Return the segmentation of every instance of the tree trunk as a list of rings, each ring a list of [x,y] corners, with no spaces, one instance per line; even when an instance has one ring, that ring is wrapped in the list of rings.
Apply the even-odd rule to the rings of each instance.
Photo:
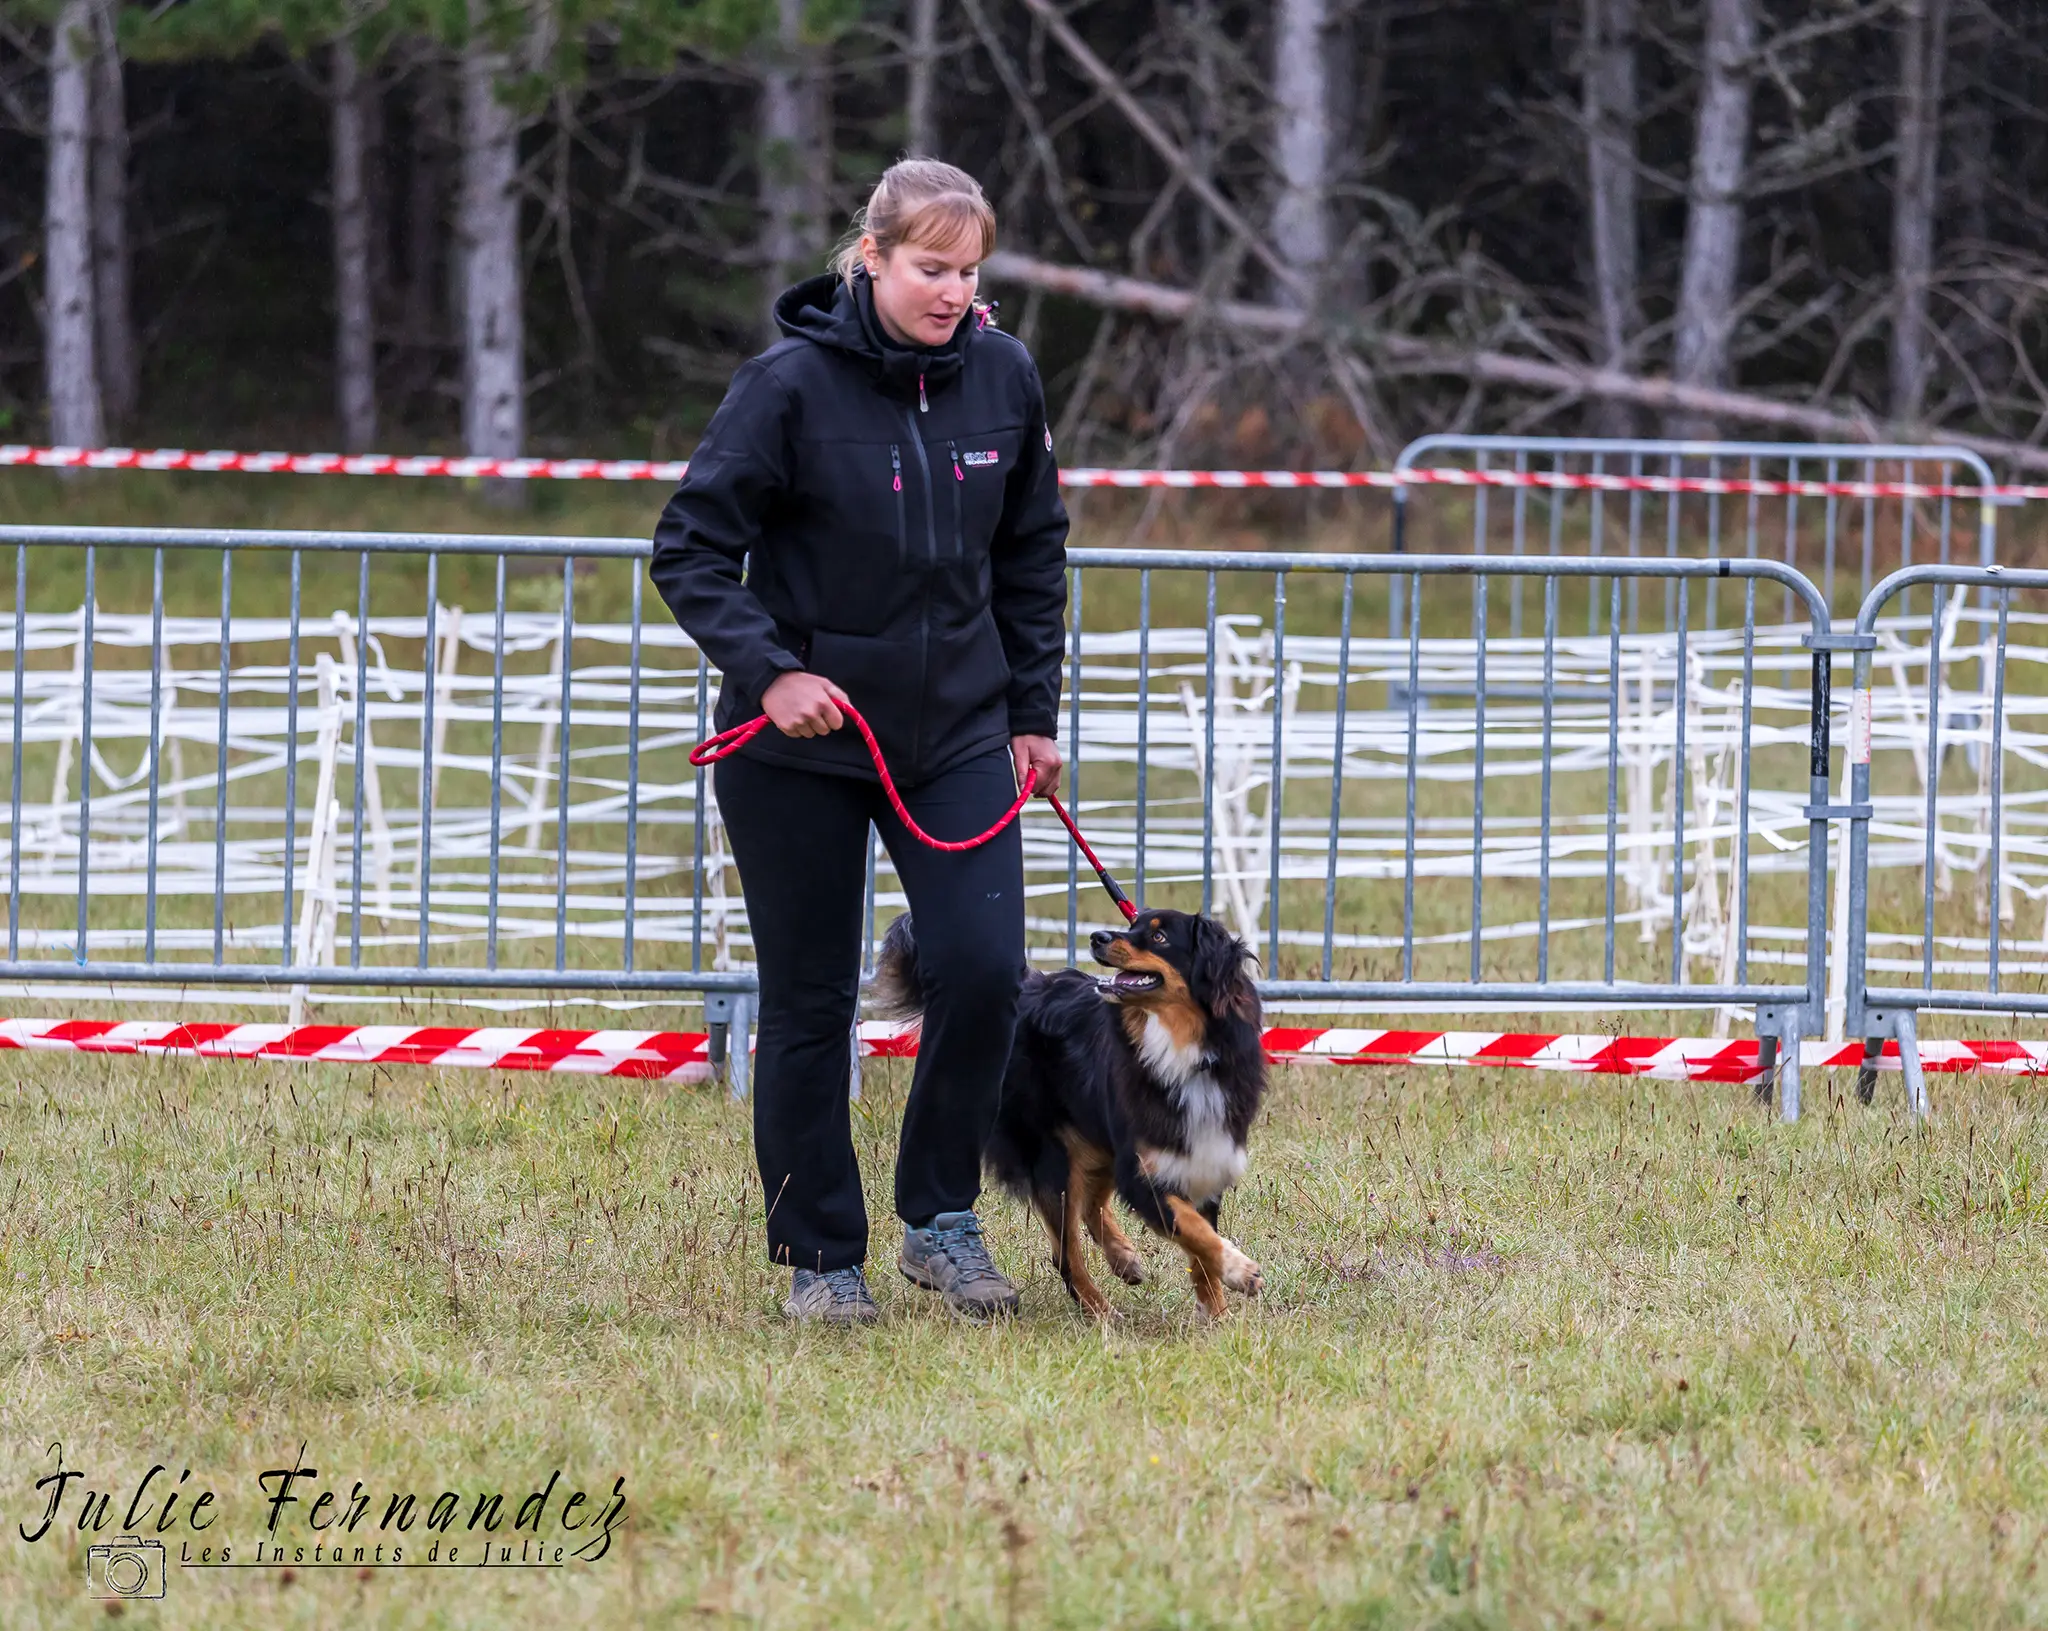
[[[349,453],[369,452],[377,438],[375,343],[366,180],[368,149],[364,105],[366,91],[353,43],[343,38],[332,45],[330,97],[331,192],[336,290],[336,404],[342,448]]]
[[[425,352],[439,339],[437,279],[448,278],[451,289],[454,275],[440,264],[445,188],[444,156],[452,137],[440,62],[435,55],[424,53],[414,68],[404,222],[405,274],[401,321],[406,345]]]
[[[1752,58],[1756,45],[1755,0],[1706,0],[1706,36],[1690,178],[1681,283],[1675,322],[1673,378],[1683,384],[1716,387],[1727,385],[1743,222],[1742,193],[1751,120]],[[1711,423],[1681,414],[1670,422],[1674,436],[1710,435]]]
[[[1948,0],[1902,0],[1900,15],[1900,94],[1892,220],[1892,239],[1895,304],[1891,364],[1891,415],[1899,423],[1917,424],[1923,410],[1929,364],[1928,301],[1934,254],[1937,170],[1946,48]]]
[[[1589,211],[1595,304],[1599,328],[1601,363],[1610,369],[1625,369],[1640,320],[1638,277],[1636,48],[1638,32],[1638,0],[1585,0],[1582,108],[1587,146]],[[1603,434],[1623,436],[1633,433],[1633,415],[1625,403],[1603,403],[1599,417]]]
[[[99,446],[104,440],[100,390],[96,369],[90,173],[91,63],[95,37],[93,0],[65,0],[58,14],[51,47],[45,212],[44,272],[46,371],[52,441],[67,446]]]
[[[937,31],[939,0],[910,0],[910,43],[907,81],[907,150],[912,156],[929,157],[938,155],[938,142],[934,109],[934,89],[938,51]]]
[[[826,94],[820,53],[802,40],[804,0],[777,0],[778,24],[771,57],[762,75],[760,175],[764,223],[761,258],[772,285],[771,294],[818,269],[814,263],[822,243],[829,155]]]
[[[1329,203],[1328,199],[1331,150],[1330,102],[1328,72],[1329,18],[1325,0],[1279,0],[1274,14],[1272,79],[1275,163],[1279,185],[1272,217],[1272,242],[1280,258],[1310,290],[1319,285],[1330,257]],[[1277,292],[1284,301],[1299,301],[1300,292],[1283,284]]]
[[[139,402],[140,358],[131,295],[132,258],[128,227],[129,140],[126,116],[124,78],[113,6],[102,2],[96,13],[96,52],[93,63],[92,120],[92,198],[97,369],[107,422],[123,432],[131,425]]]
[[[456,235],[461,262],[463,365],[463,429],[465,450],[473,456],[518,457],[524,445],[524,366],[517,116],[499,96],[500,81],[510,74],[511,62],[482,38],[481,7],[471,0],[472,36],[461,58],[460,192]]]

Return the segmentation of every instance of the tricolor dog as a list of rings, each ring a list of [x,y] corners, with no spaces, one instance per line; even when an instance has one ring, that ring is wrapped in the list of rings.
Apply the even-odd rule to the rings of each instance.
[[[1259,1267],[1217,1230],[1220,1203],[1246,1170],[1247,1138],[1266,1088],[1260,1003],[1251,975],[1252,956],[1235,936],[1206,917],[1148,909],[1124,932],[1095,932],[1090,948],[1105,977],[1074,970],[1026,975],[997,1124],[985,1160],[994,1177],[1034,1209],[1052,1236],[1057,1266],[1070,1293],[1093,1316],[1114,1312],[1089,1272],[1081,1242],[1091,1236],[1113,1273],[1131,1285],[1143,1281],[1143,1265],[1110,1205],[1116,1195],[1151,1229],[1183,1249],[1202,1311],[1217,1318],[1227,1312],[1226,1288],[1250,1296],[1263,1289]],[[912,921],[907,914],[891,924],[878,961],[874,1007],[887,1018],[914,1019],[922,1008]]]

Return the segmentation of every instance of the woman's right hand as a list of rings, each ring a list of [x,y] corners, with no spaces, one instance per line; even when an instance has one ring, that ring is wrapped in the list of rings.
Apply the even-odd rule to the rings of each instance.
[[[837,704],[847,702],[846,692],[827,678],[807,672],[790,671],[773,681],[762,696],[762,708],[772,723],[787,736],[802,738],[821,736],[841,728],[845,719]]]

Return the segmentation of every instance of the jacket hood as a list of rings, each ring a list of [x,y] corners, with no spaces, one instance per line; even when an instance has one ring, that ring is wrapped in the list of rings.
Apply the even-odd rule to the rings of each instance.
[[[871,284],[865,272],[856,272],[851,288],[836,272],[816,275],[785,290],[774,305],[774,317],[783,334],[855,356],[890,392],[910,397],[944,384],[957,375],[978,328],[977,313],[970,308],[944,346],[928,350],[902,346],[887,338],[874,311]]]

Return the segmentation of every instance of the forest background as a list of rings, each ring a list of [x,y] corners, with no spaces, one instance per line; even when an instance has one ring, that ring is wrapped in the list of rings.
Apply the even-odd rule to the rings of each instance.
[[[1065,462],[1371,465],[1418,432],[1449,429],[1963,439],[2025,471],[2048,424],[2048,7],[1975,0],[1091,0],[61,0],[0,0],[0,438],[670,456],[687,450],[736,363],[764,342],[773,292],[816,269],[882,166],[903,152],[942,154],[983,179],[1003,224],[986,291],[1042,358]]]

